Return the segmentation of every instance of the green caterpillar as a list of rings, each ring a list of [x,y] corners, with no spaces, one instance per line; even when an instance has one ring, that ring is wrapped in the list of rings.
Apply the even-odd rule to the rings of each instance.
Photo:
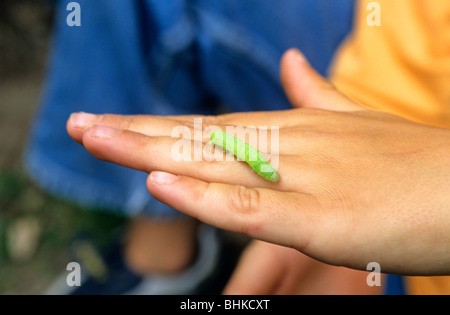
[[[255,148],[251,146],[247,143],[227,133],[220,130],[215,130],[211,135],[210,139],[212,144],[219,146],[224,150],[232,154],[237,158],[241,160],[246,162],[256,173],[265,179],[274,183],[276,183],[280,180],[280,176],[278,172],[270,165],[262,154]],[[226,149],[228,144],[229,150]],[[232,152],[230,147],[234,150]]]

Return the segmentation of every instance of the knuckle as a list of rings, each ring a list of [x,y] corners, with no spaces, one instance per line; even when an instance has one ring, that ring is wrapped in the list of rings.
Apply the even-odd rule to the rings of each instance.
[[[135,125],[135,116],[126,116],[123,121],[122,129],[127,130],[135,130],[136,126]]]
[[[231,205],[234,210],[241,213],[247,214],[251,214],[257,212],[260,206],[261,197],[258,190],[252,188],[248,188],[244,186],[236,186],[230,197],[231,199]]]
[[[206,115],[202,117],[203,119],[203,130],[211,126],[216,126],[221,123],[219,117],[221,116]]]
[[[134,126],[134,116],[124,116],[113,114],[103,114],[101,117],[101,124],[116,126],[114,127],[120,129],[125,130],[133,130]]]

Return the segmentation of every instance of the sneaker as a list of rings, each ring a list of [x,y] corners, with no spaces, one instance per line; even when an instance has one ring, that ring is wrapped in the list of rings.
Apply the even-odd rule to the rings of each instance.
[[[128,268],[125,262],[120,242],[117,242],[107,254],[103,255],[89,239],[82,238],[75,241],[71,249],[73,260],[79,262],[81,266],[81,286],[68,286],[67,279],[68,272],[59,278],[49,289],[45,294],[54,295],[216,295],[221,294],[236,265],[244,246],[224,236],[222,232],[212,227],[202,224],[198,232],[198,247],[197,256],[194,263],[182,273],[174,275],[156,275],[141,276],[136,274]]]

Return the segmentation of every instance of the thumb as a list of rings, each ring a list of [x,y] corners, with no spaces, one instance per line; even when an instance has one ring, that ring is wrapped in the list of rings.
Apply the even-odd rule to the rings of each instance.
[[[286,269],[284,260],[275,252],[269,250],[273,246],[278,246],[272,244],[254,240],[244,251],[240,258],[238,264],[224,290],[223,295],[269,295],[274,294],[281,283]]]
[[[328,110],[343,111],[351,111],[362,110],[363,108],[342,94],[330,83],[319,74],[311,67],[306,59],[301,52],[296,49],[289,49],[283,56],[281,62],[281,80],[287,96],[294,107],[299,108],[312,108]]]

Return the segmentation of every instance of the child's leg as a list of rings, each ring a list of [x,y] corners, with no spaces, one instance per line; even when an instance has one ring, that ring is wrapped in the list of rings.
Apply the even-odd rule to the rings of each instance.
[[[197,232],[198,222],[189,218],[184,218],[172,220],[157,220],[145,217],[140,217],[133,220],[130,224],[128,231],[125,248],[126,261],[131,269],[140,274],[149,274],[153,273],[164,274],[172,274],[181,272],[187,268],[194,262],[197,243]]]

